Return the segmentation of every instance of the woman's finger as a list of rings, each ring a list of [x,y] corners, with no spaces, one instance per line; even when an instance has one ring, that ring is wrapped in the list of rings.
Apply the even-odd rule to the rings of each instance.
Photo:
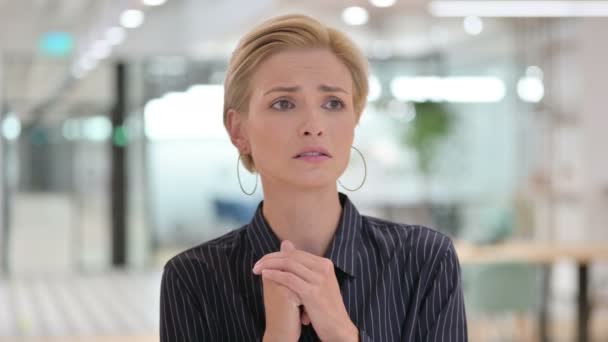
[[[283,258],[287,257],[295,259],[309,269],[316,272],[320,272],[324,270],[328,265],[326,264],[331,263],[331,260],[317,256],[316,255],[299,250],[295,250],[276,252],[267,254],[260,259],[256,264],[262,263],[267,260],[271,260],[279,258]]]
[[[295,274],[291,272],[287,271],[285,272],[277,270],[267,269],[262,270],[262,276],[267,278],[288,288],[297,294],[304,304],[305,300],[304,295],[310,292],[309,290],[311,285],[306,282]]]
[[[318,281],[319,277],[311,270],[292,258],[285,257],[283,258],[275,258],[268,260],[263,261],[257,264],[253,269],[253,274],[261,274],[261,271],[271,269],[280,271],[291,272],[305,281],[309,283],[314,283]]]

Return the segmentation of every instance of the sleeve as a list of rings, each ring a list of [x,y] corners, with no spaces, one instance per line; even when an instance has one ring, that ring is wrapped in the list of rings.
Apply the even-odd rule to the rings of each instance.
[[[212,330],[212,326],[218,326],[211,324],[213,317],[209,305],[205,301],[203,296],[194,297],[192,292],[184,278],[180,277],[175,265],[167,264],[162,275],[161,285],[160,306],[160,342],[182,342],[218,341],[217,330]]]
[[[424,301],[421,307],[418,321],[420,330],[421,341],[443,341],[466,342],[468,337],[464,299],[461,282],[461,271],[456,252],[452,243],[450,242],[446,251],[442,258],[435,268],[433,280],[431,281]]]

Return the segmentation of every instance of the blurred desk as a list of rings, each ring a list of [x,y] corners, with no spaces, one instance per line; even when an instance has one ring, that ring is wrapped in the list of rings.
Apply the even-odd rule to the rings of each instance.
[[[455,241],[455,245],[461,264],[473,264],[515,262],[550,265],[560,260],[574,260],[578,266],[578,342],[589,342],[589,325],[591,310],[591,304],[588,299],[589,275],[589,264],[598,261],[608,261],[608,242],[570,242],[548,241],[520,241],[514,240],[497,244],[487,245],[477,245],[462,241]],[[546,306],[541,314],[541,337],[542,341],[547,341],[546,328]],[[543,282],[548,283],[546,275]]]

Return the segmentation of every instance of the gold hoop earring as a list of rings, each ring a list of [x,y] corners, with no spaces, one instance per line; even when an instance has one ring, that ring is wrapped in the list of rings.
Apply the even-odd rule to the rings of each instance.
[[[253,195],[257,189],[258,183],[258,177],[256,174],[256,180],[255,185],[253,191],[249,193],[245,191],[241,181],[239,168],[239,164],[241,160],[242,155],[240,153],[239,156],[237,160],[237,177],[239,185],[243,193],[249,196]]]
[[[364,168],[364,177],[362,183],[357,187],[353,189],[350,189],[346,187],[341,183],[339,179],[338,178],[338,183],[345,189],[352,192],[359,190],[365,183],[367,175],[367,168],[366,161],[362,153],[358,149],[353,146],[350,147],[357,152],[358,152],[362,159]]]

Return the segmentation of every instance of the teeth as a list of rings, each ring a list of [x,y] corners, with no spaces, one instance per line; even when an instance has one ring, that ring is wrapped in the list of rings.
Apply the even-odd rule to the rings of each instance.
[[[300,156],[319,156],[323,155],[322,153],[318,152],[306,152],[299,155]]]

